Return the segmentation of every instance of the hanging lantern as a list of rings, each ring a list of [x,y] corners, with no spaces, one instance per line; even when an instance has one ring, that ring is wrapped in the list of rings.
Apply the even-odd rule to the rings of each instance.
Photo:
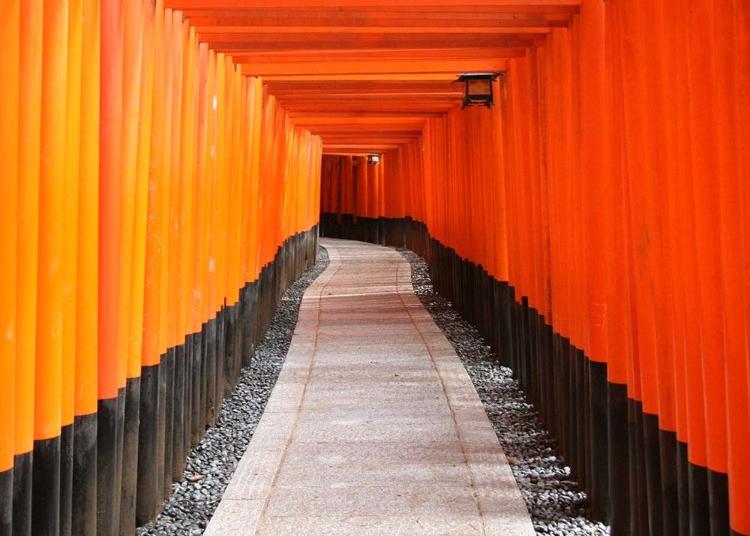
[[[463,107],[475,105],[483,105],[489,108],[493,106],[493,81],[498,77],[500,73],[494,72],[476,72],[474,73],[467,73],[461,74],[455,82],[463,82],[465,86]]]
[[[381,155],[377,153],[373,153],[373,154],[368,155],[368,163],[372,165],[376,165],[380,163]]]

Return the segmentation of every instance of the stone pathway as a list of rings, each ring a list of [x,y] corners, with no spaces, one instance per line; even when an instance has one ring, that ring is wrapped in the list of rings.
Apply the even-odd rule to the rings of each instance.
[[[469,377],[453,349],[413,292],[408,262],[394,250],[357,242],[323,239],[331,260],[327,270],[306,290],[289,353],[261,421],[205,534],[211,536],[262,534],[440,535],[534,535],[528,512],[497,439]]]

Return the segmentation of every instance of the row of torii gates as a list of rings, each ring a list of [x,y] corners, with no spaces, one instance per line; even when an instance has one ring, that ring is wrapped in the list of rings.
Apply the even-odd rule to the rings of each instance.
[[[0,21],[0,383],[0,534],[128,534],[157,514],[190,449],[215,420],[218,406],[261,340],[283,289],[315,260],[319,234],[412,248],[428,260],[437,287],[472,321],[518,378],[589,496],[592,516],[608,523],[613,534],[750,534],[750,285],[750,4],[745,0],[344,0],[3,0]],[[460,74],[486,73],[489,86],[455,84]]]

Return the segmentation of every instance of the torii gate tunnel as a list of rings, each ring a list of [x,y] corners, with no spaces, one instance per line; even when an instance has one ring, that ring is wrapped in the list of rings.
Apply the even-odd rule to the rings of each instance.
[[[128,534],[155,516],[186,461],[263,335],[283,290],[315,261],[319,234],[408,247],[427,259],[437,287],[483,334],[529,395],[591,501],[591,515],[608,523],[614,535],[750,535],[750,1],[736,0],[1,0],[0,22],[0,534]],[[464,72],[495,72],[493,107],[463,107],[464,87],[452,82]]]

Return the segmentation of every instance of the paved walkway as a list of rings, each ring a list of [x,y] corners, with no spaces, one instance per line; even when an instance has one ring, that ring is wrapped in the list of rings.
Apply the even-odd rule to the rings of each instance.
[[[409,264],[394,250],[357,242],[323,239],[331,259],[328,269],[309,287],[303,299],[299,319],[286,362],[256,431],[205,534],[212,536],[262,534],[441,535],[486,534],[515,536],[534,534],[530,519],[507,462],[470,380],[455,352],[412,291]]]

